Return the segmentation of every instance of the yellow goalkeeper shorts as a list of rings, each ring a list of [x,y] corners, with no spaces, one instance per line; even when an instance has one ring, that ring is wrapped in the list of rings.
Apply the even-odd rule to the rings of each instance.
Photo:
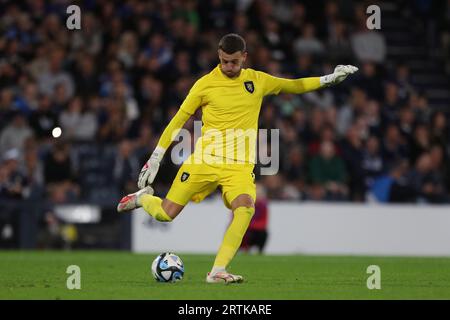
[[[180,168],[166,197],[171,201],[184,206],[190,201],[200,202],[219,187],[222,192],[222,198],[226,207],[231,209],[231,202],[238,196],[242,194],[249,194],[255,202],[256,196],[255,177],[253,171],[255,165],[250,163],[216,164],[212,164],[203,162],[199,163],[192,162],[192,154],[183,164]]]

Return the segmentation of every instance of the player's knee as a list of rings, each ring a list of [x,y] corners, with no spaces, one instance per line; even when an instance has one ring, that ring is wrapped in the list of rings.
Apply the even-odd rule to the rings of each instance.
[[[163,200],[162,204],[162,208],[167,215],[168,216],[172,219],[168,221],[168,222],[172,221],[182,210],[185,207],[173,202],[166,198],[166,199]]]
[[[252,197],[250,195],[246,194],[242,194],[237,197],[231,202],[231,206],[232,210],[235,210],[240,207],[253,207],[254,209],[254,201]]]

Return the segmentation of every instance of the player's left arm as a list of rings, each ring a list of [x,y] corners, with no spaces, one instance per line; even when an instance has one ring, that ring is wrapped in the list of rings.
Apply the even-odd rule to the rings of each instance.
[[[138,187],[141,189],[151,184],[155,178],[159,169],[159,165],[164,156],[165,153],[186,122],[202,104],[202,82],[200,78],[194,85],[180,107],[180,108],[164,130],[153,153],[141,169],[138,180]]]
[[[294,79],[289,79],[276,77],[263,73],[264,81],[265,95],[284,93],[300,94],[309,92],[340,83],[346,79],[348,75],[355,73],[358,69],[357,67],[350,65],[339,65],[335,68],[333,73],[319,77],[313,77]]]

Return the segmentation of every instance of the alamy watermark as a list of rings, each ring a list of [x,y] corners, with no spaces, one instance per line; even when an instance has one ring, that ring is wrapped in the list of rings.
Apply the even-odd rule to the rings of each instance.
[[[81,8],[77,5],[71,5],[66,8],[66,13],[71,15],[66,19],[66,27],[70,30],[81,30]],[[369,30],[381,29],[381,8],[377,5],[369,5],[366,9],[366,14],[370,14],[366,21],[366,25]]]
[[[77,265],[71,265],[67,267],[66,272],[66,273],[70,275],[67,279],[66,281],[66,285],[67,289],[72,290],[77,289],[75,290],[80,290],[81,288],[81,270],[79,266]]]
[[[67,7],[66,12],[66,13],[71,15],[66,19],[66,25],[67,29],[72,30],[80,30],[81,28],[81,10],[79,6],[75,5],[71,5]]]
[[[366,25],[369,30],[373,30],[375,29],[380,30],[381,28],[381,10],[379,6],[377,5],[371,5],[366,8],[366,14],[370,14],[366,21]]]
[[[379,266],[377,265],[370,265],[369,267],[368,265],[366,272],[367,274],[371,274],[368,278],[366,284],[368,289],[370,290],[377,289],[381,289],[381,270]]]
[[[280,148],[279,135],[279,129],[246,129],[232,128],[224,130],[211,129],[203,130],[201,121],[194,121],[193,136],[190,130],[184,129],[172,133],[172,140],[178,141],[172,149],[171,154],[171,161],[175,164],[180,164],[184,163],[193,164],[199,164],[204,163],[213,165],[218,164],[257,163],[262,164],[260,175],[273,175],[277,173],[279,169]],[[192,141],[196,141],[194,151],[192,151],[193,146]]]

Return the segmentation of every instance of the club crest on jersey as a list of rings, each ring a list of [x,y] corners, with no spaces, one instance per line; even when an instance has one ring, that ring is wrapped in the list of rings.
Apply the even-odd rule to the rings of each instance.
[[[253,81],[248,81],[244,82],[245,89],[249,92],[252,93],[254,92],[254,86]]]
[[[181,182],[184,182],[189,178],[190,174],[186,172],[183,172],[181,176]]]

